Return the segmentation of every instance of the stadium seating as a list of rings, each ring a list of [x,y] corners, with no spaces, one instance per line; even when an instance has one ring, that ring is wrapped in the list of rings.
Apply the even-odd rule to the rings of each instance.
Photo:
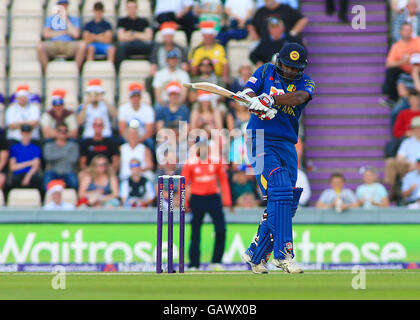
[[[11,37],[9,43],[9,61],[12,65],[13,63],[26,62],[38,62],[38,59],[36,47],[40,40],[40,32],[21,32],[17,33],[12,31]]]
[[[122,62],[120,67],[119,80],[119,105],[126,103],[128,100],[128,89],[129,85],[133,82],[140,82],[144,84],[146,79],[150,73],[150,62],[143,60],[126,60]],[[142,97],[142,101],[150,105],[151,101],[150,95],[144,90]]]
[[[200,31],[197,30],[192,33],[190,47],[193,48],[197,47],[202,41],[202,35]]]
[[[77,65],[74,61],[51,61],[47,66],[45,78],[46,88],[45,92],[46,102],[46,109],[50,108],[51,102],[51,93],[54,89],[61,88],[65,88],[67,92],[65,100],[67,108],[75,110],[77,108],[79,99],[78,100],[79,92],[79,73]]]
[[[38,208],[42,206],[40,193],[37,189],[27,188],[21,189],[13,189],[9,191],[7,202],[7,206],[10,208]]]
[[[9,90],[8,94],[11,95],[18,86],[24,84],[29,85],[31,92],[42,96],[42,73],[40,63],[32,61],[23,61],[21,62],[15,62],[11,64],[9,74]]]
[[[99,78],[102,82],[102,86],[105,92],[104,96],[107,101],[114,103],[115,99],[115,91],[116,75],[115,68],[113,63],[109,61],[89,61],[84,64],[81,77],[82,83],[82,92],[84,93],[87,87],[88,80]]]
[[[230,75],[234,76],[238,75],[239,67],[245,63],[253,64],[249,59],[249,48],[252,42],[245,41],[229,40],[227,47],[227,54],[230,71]]]
[[[181,46],[185,48],[188,46],[187,39],[185,32],[181,30],[177,30],[174,36],[174,42]],[[155,35],[155,36],[154,40],[157,42],[162,42],[162,38],[161,31],[158,31]]]
[[[25,0],[13,0],[12,3],[11,7],[11,11],[10,11],[12,19],[14,19],[18,17],[43,17],[43,5],[45,0],[33,0],[29,1]]]

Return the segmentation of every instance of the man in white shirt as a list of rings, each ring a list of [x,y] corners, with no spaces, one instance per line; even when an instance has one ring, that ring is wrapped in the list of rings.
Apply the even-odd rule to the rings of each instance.
[[[157,72],[154,77],[152,85],[154,90],[156,102],[157,105],[154,107],[165,106],[168,102],[168,97],[165,88],[169,82],[176,81],[182,84],[185,83],[190,82],[190,77],[188,73],[178,67],[178,62],[180,57],[178,52],[175,50],[170,50],[167,55],[167,68],[162,69]],[[181,101],[184,102],[186,101],[187,93],[187,89],[183,87],[181,97]]]
[[[88,87],[86,91],[87,97],[85,101],[79,110],[77,118],[78,125],[84,127],[82,137],[83,139],[92,138],[94,134],[93,125],[94,120],[98,118],[102,119],[104,124],[103,135],[105,137],[110,137],[112,133],[111,119],[117,117],[117,111],[115,107],[106,101],[103,98],[104,91],[101,86],[101,81],[98,79],[93,79],[88,82]]]
[[[130,101],[125,104],[120,106],[118,110],[118,123],[120,135],[126,139],[127,128],[131,120],[137,120],[138,126],[139,138],[142,143],[153,136],[154,132],[155,113],[154,109],[150,106],[146,104],[141,102],[141,95],[144,89],[142,83],[131,83],[128,89]]]
[[[5,117],[5,121],[7,129],[7,139],[11,142],[21,142],[21,134],[20,129],[22,125],[30,125],[33,129],[31,138],[34,140],[40,140],[39,123],[41,115],[40,109],[37,105],[29,103],[29,87],[25,85],[18,87],[16,91],[16,102],[10,105],[6,110]]]

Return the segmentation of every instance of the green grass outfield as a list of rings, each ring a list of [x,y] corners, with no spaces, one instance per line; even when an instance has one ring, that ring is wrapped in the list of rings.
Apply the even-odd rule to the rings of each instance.
[[[110,299],[187,300],[228,299],[273,300],[284,299],[420,299],[420,270],[368,270],[366,274],[366,289],[356,290],[352,288],[352,280],[356,275],[349,271],[308,271],[303,274],[293,275],[275,271],[265,275],[256,275],[249,272],[191,272],[183,274],[124,273],[66,273],[66,290],[56,290],[52,289],[53,274],[43,273],[34,274],[30,273],[0,273],[0,299]]]

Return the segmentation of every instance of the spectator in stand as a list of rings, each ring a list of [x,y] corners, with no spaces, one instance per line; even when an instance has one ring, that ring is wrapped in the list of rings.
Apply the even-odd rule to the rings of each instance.
[[[224,47],[220,44],[215,41],[215,37],[217,33],[215,29],[215,23],[211,21],[204,21],[200,23],[200,30],[203,37],[203,42],[197,47],[191,50],[189,54],[189,58],[191,70],[193,76],[197,76],[199,72],[198,67],[201,62],[204,58],[208,58],[212,61],[214,68],[215,75],[222,78],[225,83],[226,84],[230,83],[229,74],[229,68],[226,53]]]
[[[167,68],[167,56],[170,51],[176,51],[180,58],[178,61],[177,69],[181,69],[188,73],[189,69],[188,62],[188,57],[187,48],[183,47],[178,44],[174,42],[174,38],[178,25],[174,22],[163,22],[160,27],[160,31],[162,38],[162,42],[155,43],[150,57],[151,67],[150,76],[146,78],[145,82],[147,91],[150,93],[153,103],[155,100],[154,91],[152,85],[153,79],[156,73],[160,70]]]
[[[142,102],[142,93],[144,89],[141,83],[134,82],[129,85],[129,102],[119,107],[118,112],[118,123],[120,136],[127,140],[127,131],[130,121],[137,120],[139,136],[139,142],[144,143],[147,141],[150,146],[150,142],[155,132],[155,112],[152,107]]]
[[[162,38],[162,43],[155,43],[151,55],[150,59],[151,65],[151,72],[154,77],[156,72],[167,67],[167,57],[168,53],[172,51],[176,52],[179,58],[177,68],[188,72],[188,60],[186,48],[185,48],[174,42],[174,38],[177,28],[177,24],[174,22],[163,22],[160,27],[160,31]]]
[[[420,116],[420,93],[416,91],[411,91],[409,94],[409,104],[410,108],[402,111],[398,115],[395,124],[393,128],[393,136],[396,138],[403,138],[411,136],[410,127],[412,119],[417,116]]]
[[[211,100],[212,98],[210,93],[200,90],[197,92],[198,96],[198,108],[191,111],[190,121],[191,129],[197,129],[207,127],[211,129],[222,129],[223,127],[222,115],[219,109],[213,109]]]
[[[418,8],[418,0],[408,0],[406,5],[404,9],[401,13],[395,14],[392,20],[391,30],[392,36],[392,42],[396,42],[401,39],[400,29],[403,24],[408,23],[412,25],[412,37],[414,38],[420,36],[420,14]]]
[[[8,172],[8,167],[9,159],[10,151],[9,153],[10,148],[6,140],[4,132],[0,132],[0,192],[3,192],[4,197],[6,195],[5,190]]]
[[[348,8],[348,0],[340,0],[339,3],[339,7],[338,16],[341,22],[345,23],[348,22],[348,14],[347,16]],[[336,11],[335,4],[335,0],[326,0],[326,14],[330,16]]]
[[[198,18],[198,23],[201,23],[203,21],[211,21],[215,22],[215,28],[218,34],[221,30],[221,26],[222,22],[221,19],[223,11],[223,8],[221,0],[195,0],[193,11],[194,15]]]
[[[176,151],[172,149],[168,149],[168,151],[166,154],[159,156],[157,153],[158,164],[155,176],[155,194],[159,193],[158,192],[158,187],[157,183],[158,181],[158,177],[162,175],[181,175],[182,166],[184,163],[181,164],[178,158],[177,159]],[[168,180],[164,181],[163,198],[163,206],[164,210],[168,210]],[[174,205],[179,206],[180,197],[176,196],[174,198]],[[179,184],[174,184],[174,189],[175,195],[178,191]]]
[[[295,146],[297,154],[298,164],[298,168],[297,179],[295,187],[298,188],[303,188],[300,199],[299,200],[299,204],[300,206],[304,206],[308,205],[311,195],[311,189],[309,180],[303,167],[303,162],[302,158],[303,158],[304,145],[303,141],[301,137],[299,137],[298,142]]]
[[[114,208],[120,206],[119,195],[119,186],[118,179],[113,170],[106,157],[102,155],[98,155],[93,158],[86,175],[84,175],[81,181],[78,193],[79,199],[79,205],[83,205],[91,207],[102,208]]]
[[[265,0],[265,6],[257,10],[253,18],[252,23],[248,25],[248,31],[253,40],[261,40],[269,37],[269,33],[267,23],[267,18],[273,16],[283,21],[287,33],[290,35],[299,39],[302,32],[309,22],[308,18],[304,17],[298,10],[293,9],[289,6],[285,4],[280,4],[273,0]]]
[[[147,19],[137,16],[137,0],[127,0],[127,17],[119,18],[117,25],[117,38],[118,42],[116,56],[116,70],[119,70],[119,67],[122,61],[133,55],[144,55],[149,56],[153,47],[153,31]]]
[[[254,208],[260,206],[260,204],[256,197],[254,193],[249,192],[245,192],[247,193],[243,193],[236,201],[236,203],[235,207],[240,208]]]
[[[251,64],[248,62],[244,62],[240,66],[239,65],[238,76],[234,78],[231,84],[230,89],[231,91],[237,93],[235,92],[242,91],[245,87],[245,86],[252,74],[253,73]]]
[[[388,54],[386,61],[386,67],[385,82],[383,86],[383,92],[387,94],[389,101],[393,104],[397,101],[399,97],[396,84],[401,73],[411,74],[413,67],[410,63],[410,59],[412,54],[420,52],[420,38],[412,38],[412,25],[408,23],[403,23],[400,29],[401,38],[402,39],[393,44]]]
[[[251,0],[227,0],[224,7],[224,12],[227,18],[227,23],[226,30],[223,30],[218,34],[217,38],[220,44],[226,46],[229,40],[233,39],[238,40],[245,39],[248,35],[247,26],[251,21],[255,11],[255,3]]]
[[[79,182],[82,176],[86,173],[87,168],[90,164],[93,158],[98,155],[104,155],[108,160],[114,172],[118,172],[120,164],[120,157],[118,145],[115,141],[111,138],[104,137],[102,133],[104,128],[104,122],[102,118],[95,118],[92,125],[93,127],[94,133],[92,138],[85,139],[80,142],[80,156],[79,167],[81,170],[79,174]]]
[[[104,89],[103,91],[101,80],[97,79],[93,79],[88,82],[88,86],[86,90],[86,98],[84,103],[79,108],[77,117],[78,125],[83,127],[82,139],[92,138],[94,134],[93,121],[97,118],[102,118],[104,124],[104,128],[102,134],[105,137],[112,137],[112,128],[111,121],[117,117],[117,109],[108,102],[104,100]]]
[[[194,22],[195,18],[192,11],[193,5],[193,0],[174,0],[170,1],[166,0],[156,0],[156,4],[154,14],[156,21],[160,24],[170,21],[174,21],[181,26],[182,30],[186,33],[188,43],[190,43],[191,37],[194,30]]]
[[[182,104],[181,99],[181,87],[177,85],[170,85],[166,87],[166,92],[169,100],[167,106],[159,107],[156,111],[156,132],[163,128],[168,128],[171,123],[178,123],[181,121],[189,123],[190,117],[190,111],[186,105]]]
[[[44,112],[41,117],[40,123],[43,137],[45,140],[54,139],[57,137],[58,133],[57,129],[60,124],[65,124],[68,130],[67,138],[74,139],[78,139],[78,129],[76,116],[74,112],[65,108],[64,103],[64,99],[66,92],[64,89],[57,89],[52,91],[52,108],[49,110]]]
[[[31,128],[32,136],[30,137],[34,140],[39,140],[40,138],[39,126],[40,114],[40,108],[36,105],[29,103],[28,99],[29,97],[29,87],[25,85],[17,87],[15,94],[16,102],[9,105],[6,110],[5,117],[5,121],[7,129],[7,139],[11,145],[12,144],[21,141],[21,130],[20,130],[23,125],[29,125]]]
[[[230,131],[228,132],[233,132],[233,130],[238,130],[238,134],[239,132],[243,133],[246,129],[247,124],[250,118],[250,113],[246,107],[245,107],[235,100],[231,100],[230,107],[227,113],[226,118],[226,128]]]
[[[188,73],[178,67],[178,64],[180,57],[176,50],[172,50],[167,53],[167,67],[158,71],[155,75],[153,81],[152,85],[154,90],[154,94],[156,102],[155,104],[155,108],[166,105],[168,103],[168,99],[165,88],[171,83],[176,82],[179,84],[190,82],[190,77]],[[182,102],[186,102],[187,93],[187,89],[182,86],[182,91],[181,98]]]
[[[338,212],[358,207],[359,205],[357,198],[353,191],[345,187],[345,178],[341,173],[337,172],[332,174],[330,178],[330,182],[331,188],[327,189],[322,192],[320,197],[316,204],[316,207],[322,209],[334,209]]]
[[[153,182],[148,179],[143,173],[142,165],[139,160],[134,158],[130,161],[129,166],[131,173],[127,180],[122,181],[121,185],[120,196],[122,203],[124,207],[148,207],[154,203],[155,197],[155,192]]]
[[[248,194],[252,195],[255,200],[256,198],[257,192],[255,180],[254,176],[246,174],[247,166],[234,166],[232,177],[232,185],[231,189],[232,193],[232,201],[236,207],[238,205],[243,207],[244,203],[242,197],[245,195],[246,200],[250,200]]]
[[[219,269],[225,246],[226,228],[223,206],[232,207],[231,194],[227,175],[225,171],[225,166],[216,159],[210,157],[207,142],[203,142],[203,146],[197,145],[197,152],[193,158],[189,159],[182,169],[182,174],[185,178],[186,190],[186,208],[190,207],[192,215],[191,224],[191,237],[189,254],[190,260],[189,267],[198,269],[200,265],[200,230],[206,213],[209,212],[212,218],[215,229],[215,242],[212,260],[212,267]],[[218,184],[220,184],[220,191],[218,185]]]
[[[309,203],[312,192],[311,193],[311,188],[309,180],[305,172],[302,168],[298,168],[296,186],[296,188],[303,188],[303,190],[301,196],[299,200],[299,206],[307,206]]]
[[[56,2],[59,12],[51,16],[47,16],[42,34],[44,41],[39,43],[37,47],[38,58],[44,71],[50,59],[59,56],[63,56],[66,58],[74,58],[80,70],[84,61],[86,53],[86,43],[83,41],[78,41],[81,34],[80,25],[80,21],[78,17],[69,16],[67,8],[68,8],[69,1],[65,0],[59,0]]]
[[[216,84],[225,88],[225,84],[220,77],[217,77],[214,72],[214,65],[210,58],[204,57],[200,62],[198,68],[198,74],[192,77],[191,82],[210,82]],[[191,89],[188,93],[188,101],[192,104],[197,103],[197,90]],[[212,102],[215,107],[224,107],[217,103],[224,101],[222,97],[217,95],[212,95]]]
[[[390,142],[387,143],[385,147],[385,157],[395,157],[399,147],[403,140],[412,135],[410,128],[411,124],[412,117],[420,116],[420,97],[418,92],[414,90],[409,92],[408,100],[409,102],[409,109],[406,109],[399,112],[393,127],[393,135]]]
[[[412,118],[410,127],[412,135],[404,140],[399,147],[396,157],[386,159],[384,183],[388,184],[390,189],[390,200],[398,200],[399,194],[399,189],[397,184],[398,178],[402,179],[408,172],[414,170],[416,166],[416,161],[420,154],[420,116]]]
[[[420,157],[416,161],[415,168],[404,176],[402,183],[401,191],[405,204],[409,205],[409,208],[416,209],[420,208]]]
[[[47,197],[50,201],[46,204],[44,205],[43,209],[46,210],[73,210],[76,208],[73,204],[65,202],[62,201],[62,192],[64,191],[65,185],[63,181],[61,180],[53,180],[48,184],[47,189]]]
[[[11,182],[10,189],[15,188],[37,188],[43,196],[44,192],[42,181],[42,176],[40,172],[41,166],[41,148],[37,145],[31,142],[32,127],[28,124],[25,124],[20,127],[21,135],[21,141],[11,146],[10,153],[9,168],[12,174],[11,177]]]
[[[87,45],[87,55],[86,60],[89,61],[95,60],[95,56],[100,55],[106,56],[108,60],[114,62],[115,58],[116,49],[114,45],[112,45],[113,40],[113,36],[112,27],[110,23],[103,18],[104,11],[104,7],[103,3],[98,1],[94,5],[93,10],[94,18],[84,26],[83,39]]]
[[[56,133],[55,140],[46,143],[43,148],[43,156],[46,163],[46,170],[44,174],[44,186],[46,190],[50,181],[60,179],[64,181],[66,187],[76,189],[78,188],[78,183],[76,169],[77,162],[79,161],[79,147],[77,143],[73,141],[68,141],[67,137],[68,133],[67,127],[63,122],[56,127]]]
[[[144,171],[153,170],[154,165],[152,152],[144,144],[140,142],[140,139],[138,131],[138,127],[129,125],[131,126],[127,128],[127,142],[120,146],[121,161],[119,175],[121,181],[128,179],[131,173],[130,170],[130,163],[131,159],[135,158],[139,160],[141,164]]]
[[[362,168],[363,178],[363,184],[357,187],[356,191],[356,195],[358,199],[360,207],[364,209],[372,209],[382,207],[388,207],[389,203],[388,194],[384,186],[378,182],[378,176],[377,171],[373,166],[370,166]]]
[[[258,67],[265,63],[273,61],[275,55],[279,52],[279,48],[282,48],[285,43],[292,42],[299,42],[298,40],[289,35],[285,33],[285,30],[283,21],[275,17],[269,17],[267,20],[269,34],[269,38],[262,39],[258,45],[250,54],[250,60]]]
[[[411,74],[406,73],[402,73],[398,76],[397,85],[397,90],[399,98],[393,107],[391,113],[391,123],[393,127],[399,112],[410,107],[408,100],[408,97],[411,91],[416,91],[420,92],[420,79],[419,75],[420,69],[420,53],[413,53],[410,58],[410,63],[412,66],[412,70]]]

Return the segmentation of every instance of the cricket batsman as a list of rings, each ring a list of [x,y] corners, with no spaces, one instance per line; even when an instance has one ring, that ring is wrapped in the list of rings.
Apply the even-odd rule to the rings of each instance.
[[[311,78],[304,73],[307,62],[307,54],[305,48],[296,43],[288,43],[282,47],[276,58],[275,64],[267,63],[258,68],[248,81],[243,91],[238,93],[250,102],[249,111],[252,113],[247,128],[247,147],[248,157],[263,195],[267,202],[267,206],[259,226],[256,238],[242,256],[243,260],[250,264],[254,273],[268,273],[266,265],[272,251],[274,251],[273,265],[288,273],[300,273],[304,272],[294,262],[294,252],[292,230],[292,219],[297,209],[300,196],[303,189],[295,187],[297,176],[297,155],[295,147],[298,137],[299,118],[305,107],[312,98],[315,85]]]

